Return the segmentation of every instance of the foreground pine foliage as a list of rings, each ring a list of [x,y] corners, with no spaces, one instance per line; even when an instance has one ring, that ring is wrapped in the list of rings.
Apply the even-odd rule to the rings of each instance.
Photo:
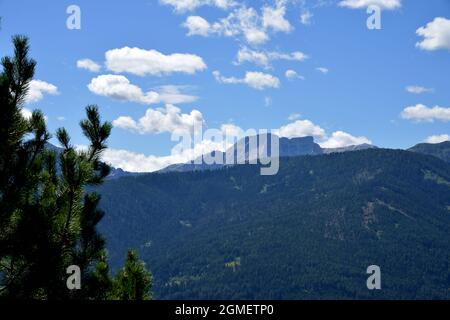
[[[105,241],[96,228],[105,213],[98,208],[100,197],[96,192],[86,192],[85,187],[101,185],[111,169],[101,161],[101,154],[107,147],[106,143],[112,128],[110,123],[101,121],[97,106],[87,106],[86,111],[87,118],[79,123],[82,131],[89,141],[89,148],[84,151],[76,150],[71,143],[69,133],[62,128],[57,131],[56,136],[63,149],[58,152],[47,146],[51,135],[47,130],[45,118],[42,112],[34,111],[30,117],[25,117],[22,111],[30,82],[34,75],[36,62],[29,58],[28,38],[17,36],[13,38],[14,56],[2,58],[2,69],[0,77],[0,297],[26,299],[150,299],[151,278],[143,266],[134,270],[135,285],[129,286],[125,280],[122,272],[115,281],[110,278],[105,249]],[[77,265],[81,271],[81,290],[69,290],[66,285],[67,267]],[[135,255],[130,263],[139,264]]]

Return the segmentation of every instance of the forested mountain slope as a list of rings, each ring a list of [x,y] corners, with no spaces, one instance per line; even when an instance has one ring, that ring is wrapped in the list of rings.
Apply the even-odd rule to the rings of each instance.
[[[434,156],[448,162],[450,162],[450,141],[446,141],[444,142],[435,144],[425,143],[419,144],[407,150],[414,152],[430,155]]]
[[[434,157],[398,150],[373,149],[326,155],[282,158],[277,176],[261,176],[257,165],[240,165],[214,171],[175,173],[157,173],[108,181],[99,191],[103,196],[101,204],[107,213],[101,225],[101,231],[106,237],[112,263],[116,266],[127,248],[140,248],[140,254],[154,274],[156,299],[248,299],[405,298],[450,298],[450,165]],[[366,286],[366,268],[373,264],[381,266],[382,275],[382,291],[369,291]]]

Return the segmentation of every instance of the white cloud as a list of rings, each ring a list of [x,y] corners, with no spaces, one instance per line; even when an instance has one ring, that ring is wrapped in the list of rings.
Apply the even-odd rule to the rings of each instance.
[[[281,127],[273,132],[281,137],[290,138],[312,136],[324,148],[339,148],[353,145],[366,144],[373,144],[370,140],[364,136],[356,137],[348,133],[341,131],[332,132],[331,137],[327,135],[325,130],[309,120],[296,120],[301,116],[298,114],[294,114],[289,117],[289,121],[295,121]]]
[[[247,42],[251,44],[256,45],[262,44],[268,41],[269,37],[265,31],[255,28],[249,28],[244,31],[244,34]]]
[[[145,115],[137,121],[128,116],[123,116],[113,121],[113,126],[142,134],[157,134],[167,132],[180,134],[187,133],[191,133],[202,126],[204,121],[202,113],[199,111],[194,109],[189,114],[185,114],[177,107],[168,103],[164,108],[150,109],[152,108],[147,109]]]
[[[143,92],[141,88],[131,83],[125,76],[119,75],[101,75],[91,80],[91,81],[88,87],[91,92],[98,95],[108,97],[116,100],[128,102],[134,102],[144,104],[148,104],[167,103],[172,104],[189,103],[197,100],[197,97],[189,95],[183,94],[179,91],[181,87],[175,86],[163,86],[158,88],[159,91],[153,91]]]
[[[30,109],[26,108],[22,108],[20,111],[22,116],[26,119],[29,120],[31,119],[32,115],[33,112]],[[47,122],[49,117],[45,116],[44,117],[45,122]]]
[[[126,171],[133,172],[152,172],[160,170],[172,164],[186,163],[195,159],[205,154],[211,153],[213,151],[221,151],[223,152],[233,145],[226,141],[220,141],[202,140],[194,145],[193,147],[185,149],[181,143],[172,148],[170,155],[164,156],[157,156],[151,155],[147,156],[141,153],[137,153],[126,150],[107,148],[102,156],[102,160],[116,168],[121,168]]]
[[[430,88],[426,88],[421,86],[417,86],[416,85],[412,86],[407,86],[406,89],[407,92],[415,94],[429,93],[434,91],[434,89]]]
[[[32,103],[37,102],[43,99],[45,93],[46,94],[51,95],[55,95],[59,94],[58,89],[55,85],[39,80],[34,80],[30,81],[27,95],[25,99],[25,103]]]
[[[274,52],[258,51],[250,49],[244,46],[239,49],[236,60],[236,64],[241,64],[245,62],[249,62],[269,68],[271,61],[281,60],[294,61],[302,61],[307,60],[308,56],[302,52],[297,51],[290,53]]]
[[[77,61],[77,67],[79,68],[88,70],[88,71],[96,73],[100,71],[101,67],[99,64],[89,59],[83,59]]]
[[[193,11],[199,7],[208,5],[209,6],[213,6],[217,7],[221,9],[227,9],[235,5],[235,2],[232,0],[160,0],[161,4],[169,5],[173,7],[176,12],[182,13],[188,11]]]
[[[329,71],[329,69],[324,67],[319,67],[315,69],[323,74],[327,74]]]
[[[450,20],[442,17],[436,17],[433,21],[428,23],[425,27],[421,27],[417,29],[416,34],[425,38],[420,42],[415,45],[421,49],[431,51],[441,49],[446,49],[450,50]]]
[[[28,120],[31,119],[32,115],[32,111],[26,108],[22,108],[21,110],[21,114],[24,118]]]
[[[172,164],[186,162],[183,157],[167,156],[160,157],[152,155],[148,156],[141,153],[137,153],[126,150],[120,149],[115,149],[107,148],[102,156],[102,160],[112,166],[116,168],[120,168],[126,171],[131,172],[153,172],[159,170]]]
[[[262,25],[261,19],[255,9],[251,8],[242,7],[235,10],[227,17],[213,24],[213,27],[216,32],[225,36],[232,37],[242,35],[249,44],[261,44],[267,41],[269,38],[267,31]]]
[[[59,121],[64,121],[67,119],[63,116],[58,116],[57,119]]]
[[[132,118],[129,116],[120,116],[120,117],[114,120],[113,123],[114,126],[125,130],[136,132],[138,132],[142,134],[146,133],[145,129],[142,125],[141,128],[138,123]],[[156,131],[156,128],[152,130]],[[155,132],[150,132],[153,133]]]
[[[155,92],[149,91],[151,92],[144,93],[138,86],[131,84],[129,80],[125,76],[119,75],[101,75],[91,80],[91,82],[88,86],[90,91],[98,95],[107,97],[122,101],[143,103],[144,104],[152,104],[159,103],[159,95]]]
[[[296,71],[292,70],[287,70],[285,73],[285,77],[289,79],[292,79],[297,77],[298,75]]]
[[[304,25],[310,25],[313,17],[313,14],[308,10],[306,10],[302,12],[300,16],[300,22]]]
[[[425,142],[433,144],[442,143],[440,142],[450,141],[450,135],[446,134],[441,134],[443,135],[435,135],[428,137],[425,141]]]
[[[213,74],[217,81],[221,83],[228,84],[245,84],[252,88],[259,90],[270,88],[278,88],[280,85],[280,80],[276,77],[269,74],[264,73],[260,72],[246,72],[245,78],[226,77],[222,76],[219,71],[214,71]]]
[[[296,121],[288,124],[279,128],[279,129],[274,132],[276,134],[280,137],[292,138],[296,137],[300,137],[311,136],[317,139],[324,139],[326,136],[325,130],[311,122],[310,120],[296,120]]]
[[[208,21],[203,18],[199,16],[189,16],[183,25],[185,27],[188,29],[188,36],[198,35],[201,36],[207,36],[213,32],[213,30],[210,25]]]
[[[106,65],[109,70],[118,73],[126,72],[140,76],[151,75],[163,75],[177,73],[195,74],[196,72],[205,70],[207,67],[202,58],[193,54],[182,54],[178,53],[166,55],[155,50],[146,50],[138,48],[122,47],[124,48],[110,50],[106,52]]]
[[[289,22],[285,17],[286,11],[285,1],[278,1],[277,6],[275,7],[271,7],[267,6],[263,8],[262,18],[263,22],[263,27],[266,29],[271,29],[276,32],[282,32],[289,33],[293,28]]]
[[[430,108],[422,104],[418,104],[414,106],[410,106],[406,108],[402,111],[401,116],[404,119],[417,121],[421,121],[432,122],[436,120],[445,121],[443,122],[450,121],[450,108],[443,107],[437,106]]]
[[[370,140],[363,136],[357,137],[351,135],[351,134],[341,131],[337,131],[332,133],[331,137],[327,138],[324,142],[318,143],[324,148],[340,148],[354,145],[367,144],[373,144]]]
[[[267,95],[264,99],[264,104],[267,108],[268,107],[272,105],[272,98],[268,96]]]
[[[292,70],[287,70],[285,73],[285,77],[290,80],[297,79],[295,78],[299,79],[304,80],[305,78],[297,73],[296,71]]]
[[[357,9],[366,8],[372,5],[378,6],[382,9],[392,10],[397,9],[401,7],[401,0],[344,0],[339,2],[339,6],[353,9]]]
[[[268,67],[270,64],[269,56],[264,52],[252,50],[246,47],[241,47],[237,54],[236,63],[237,64],[241,64],[245,62],[250,62],[263,66]]]
[[[208,36],[212,34],[228,37],[239,38],[243,38],[248,43],[254,45],[259,45],[269,41],[269,32],[290,32],[293,28],[289,22],[285,17],[286,9],[286,1],[282,1],[278,0],[275,7],[268,6],[264,6],[260,15],[253,7],[248,7],[244,4],[239,5],[231,11],[227,17],[220,19],[213,23],[209,22],[204,18],[199,16],[189,16],[183,25],[188,31],[187,35],[191,36],[193,35]]]

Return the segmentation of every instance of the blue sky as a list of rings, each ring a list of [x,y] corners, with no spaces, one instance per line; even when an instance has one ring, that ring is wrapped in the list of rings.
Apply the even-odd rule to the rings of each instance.
[[[12,54],[11,35],[22,34],[30,36],[32,57],[38,62],[35,80],[26,109],[40,108],[46,115],[49,128],[52,132],[63,125],[71,133],[74,145],[86,144],[78,126],[87,104],[99,104],[103,118],[115,124],[109,145],[111,149],[105,157],[111,164],[133,171],[152,171],[170,163],[185,160],[184,156],[169,156],[176,143],[170,140],[171,133],[187,131],[195,120],[201,122],[208,128],[230,127],[276,129],[280,135],[292,137],[312,134],[322,146],[332,147],[369,142],[381,147],[405,148],[426,140],[434,142],[450,139],[450,0],[324,0],[320,1],[294,0],[241,1],[225,0],[48,1],[0,0],[0,15],[3,19],[0,34],[1,55]],[[368,30],[366,7],[371,4],[378,5],[381,10],[381,30]],[[69,30],[66,24],[69,14],[65,11],[72,3],[81,9],[81,29]]]

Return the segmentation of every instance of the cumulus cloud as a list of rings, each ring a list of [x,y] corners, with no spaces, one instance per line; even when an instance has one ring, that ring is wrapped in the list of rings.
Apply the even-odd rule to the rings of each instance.
[[[111,98],[122,101],[143,103],[144,104],[153,104],[159,102],[159,95],[155,92],[151,91],[144,93],[138,86],[131,84],[129,80],[125,76],[119,75],[101,75],[91,80],[91,82],[88,86],[89,90],[95,94]]]
[[[180,134],[191,133],[202,126],[204,122],[202,113],[199,111],[194,109],[188,114],[182,113],[180,108],[170,104],[167,104],[164,108],[150,109],[152,108],[147,109],[145,115],[136,121],[132,118],[128,116],[122,116],[113,121],[113,126],[142,134],[157,134],[166,132]]]
[[[145,155],[141,153],[137,153],[121,149],[106,149],[102,156],[102,160],[116,168],[121,168],[126,171],[133,172],[152,172],[160,170],[172,164],[186,163],[195,159],[205,154],[211,153],[213,151],[221,151],[223,152],[233,145],[225,141],[202,140],[200,141],[190,148],[186,148],[181,143],[172,148],[171,153],[165,156]]]
[[[420,86],[415,85],[413,86],[407,86],[406,89],[407,92],[415,94],[429,93],[434,91],[435,90],[431,88],[427,88]]]
[[[327,74],[329,71],[329,69],[324,67],[319,67],[315,69],[323,74]]]
[[[91,80],[90,84],[87,86],[92,93],[125,102],[134,102],[144,104],[155,104],[163,102],[164,103],[174,104],[189,103],[197,100],[196,96],[187,95],[180,92],[180,86],[164,86],[157,88],[157,91],[151,91],[145,92],[139,87],[131,83],[125,76],[119,75],[101,75]]]
[[[227,9],[235,5],[235,1],[231,0],[160,0],[161,3],[165,5],[169,5],[173,7],[176,12],[182,13],[188,11],[192,11],[202,6],[214,6],[221,9]]]
[[[197,35],[206,37],[207,36],[214,32],[214,31],[211,27],[210,23],[205,19],[199,16],[189,16],[183,24],[184,27],[188,29],[188,33],[187,34],[188,36],[192,36]]]
[[[228,84],[243,84],[247,85],[252,88],[259,90],[263,90],[269,88],[279,88],[280,84],[280,80],[276,77],[272,75],[266,73],[258,72],[247,72],[244,78],[229,77],[225,77],[221,75],[219,71],[214,71],[213,74],[217,81],[221,83]]]
[[[267,68],[269,67],[271,62],[276,60],[297,61],[302,61],[307,60],[308,56],[302,52],[296,51],[291,53],[287,53],[272,51],[270,52],[253,50],[245,46],[241,47],[237,54],[236,60],[236,64],[241,64],[245,62],[248,62],[263,66]]]
[[[289,79],[293,79],[297,77],[298,75],[296,71],[292,70],[287,70],[285,73],[285,77]]]
[[[311,136],[324,148],[338,148],[362,144],[372,144],[372,142],[367,138],[363,136],[357,137],[342,131],[333,132],[330,137],[327,135],[325,130],[309,120],[296,120],[301,116],[297,114],[294,114],[289,117],[290,122],[295,119],[295,121],[281,127],[277,130],[274,133],[281,137],[291,138],[300,137]]]
[[[416,104],[418,105],[406,107],[402,112],[401,115],[403,119],[416,121],[421,122],[423,121],[428,122],[432,122],[436,120],[444,121],[445,122],[450,121],[450,108],[443,107],[437,106],[430,108],[422,104]]]
[[[348,133],[341,131],[337,131],[332,133],[331,137],[327,138],[324,142],[318,143],[324,148],[338,148],[350,146],[354,145],[367,144],[372,144],[372,142],[364,136],[356,137]]]
[[[282,32],[289,33],[293,28],[289,22],[285,17],[286,11],[285,1],[278,1],[276,7],[265,6],[262,13],[263,27],[266,29],[271,29],[276,32],[280,31]]]
[[[241,64],[245,62],[251,62],[256,64],[259,65],[267,67],[270,65],[270,61],[268,55],[264,52],[252,50],[246,47],[243,47],[238,51],[236,59],[236,64]]]
[[[372,5],[378,6],[382,9],[391,10],[397,9],[401,7],[401,0],[344,0],[339,2],[339,6],[353,9],[357,9],[366,8]]]
[[[167,55],[164,54],[155,50],[146,50],[138,48],[123,47],[119,49],[108,50],[105,55],[107,68],[112,71],[117,73],[121,73],[125,72],[140,76],[151,75],[166,75],[176,73],[195,74],[196,72],[205,70],[207,67],[202,58],[193,54],[184,54],[178,53]]]
[[[229,37],[243,36],[248,43],[255,44],[260,44],[266,42],[269,38],[266,29],[262,27],[261,19],[254,8],[240,7],[233,11],[226,17],[210,25],[209,31],[207,33],[203,28],[202,33],[207,34],[212,34],[212,33]],[[188,29],[188,34],[192,34],[194,31],[191,24],[186,23],[185,25]],[[189,22],[189,16],[187,20]],[[195,19],[199,21],[201,20]]]
[[[238,38],[242,38],[248,43],[254,45],[262,44],[268,41],[270,32],[290,32],[293,28],[289,22],[285,17],[286,9],[286,1],[277,0],[275,6],[263,6],[261,14],[252,7],[248,7],[244,4],[239,5],[231,11],[227,17],[218,20],[212,23],[208,21],[204,18],[199,16],[189,16],[183,25],[188,31],[187,35],[193,35],[208,36],[214,34],[220,36]]]
[[[299,79],[304,80],[305,78],[297,73],[296,71],[290,69],[285,72],[285,77],[290,80],[297,79]]]
[[[88,59],[77,60],[77,67],[81,69],[85,69],[91,72],[97,73],[98,72],[101,70],[101,66],[97,63],[92,60]]]
[[[281,127],[277,130],[275,132],[278,136],[283,137],[289,138],[300,137],[311,136],[317,139],[322,139],[326,137],[325,130],[320,127],[309,120],[296,120],[296,121]]]
[[[141,153],[137,153],[126,150],[120,149],[114,149],[108,148],[102,156],[102,160],[112,166],[116,168],[120,168],[126,171],[131,172],[152,172],[157,171],[166,167],[173,164],[186,162],[184,157],[178,156],[157,156],[151,155],[147,156]]]
[[[28,104],[37,102],[43,99],[45,94],[51,95],[55,95],[59,94],[58,89],[56,86],[50,83],[44,81],[38,80],[33,80],[29,82],[29,87],[27,95],[24,102]]]
[[[416,30],[416,34],[424,38],[422,41],[416,43],[417,47],[424,50],[432,51],[440,49],[445,49],[450,50],[450,20],[442,17],[436,17],[433,21],[428,23],[425,27],[421,27]]]
[[[108,164],[116,168],[120,168],[126,171],[131,172],[153,172],[161,169],[175,163],[172,157],[168,156],[164,157],[160,157],[152,155],[147,156],[141,153],[137,153],[126,150],[120,149],[115,149],[109,148],[102,154],[102,160]]]
[[[440,142],[450,141],[450,135],[446,134],[441,134],[443,135],[433,135],[429,137],[425,140],[425,142],[433,144],[442,143]]]

